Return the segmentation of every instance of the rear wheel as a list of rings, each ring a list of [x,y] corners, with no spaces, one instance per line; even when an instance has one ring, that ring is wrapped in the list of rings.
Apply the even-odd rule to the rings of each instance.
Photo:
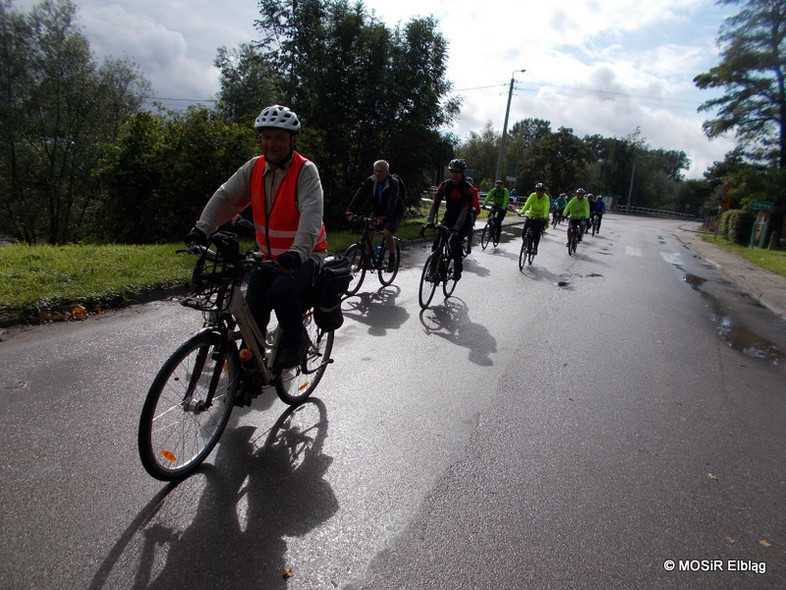
[[[438,252],[432,252],[425,261],[420,281],[419,298],[419,304],[422,309],[426,309],[430,303],[432,299],[439,281],[438,263],[440,256]]]
[[[362,244],[356,243],[347,248],[344,255],[349,261],[352,278],[345,295],[349,296],[354,295],[359,289],[363,282],[366,270],[364,263],[364,254]]]
[[[300,404],[307,399],[318,385],[329,363],[334,339],[334,332],[321,330],[314,321],[313,310],[309,310],[304,316],[303,323],[310,342],[304,358],[300,365],[289,369],[283,369],[276,383],[276,391],[280,399],[285,403],[292,405]]]
[[[400,241],[394,238],[395,248],[395,252],[391,253],[387,247],[387,243],[383,240],[382,253],[379,263],[380,267],[378,273],[380,283],[384,286],[390,285],[393,281],[398,273],[400,262]],[[392,261],[390,257],[394,257]]]
[[[167,481],[183,478],[196,470],[214,448],[225,428],[231,414],[239,382],[239,362],[236,349],[216,332],[203,331],[191,338],[179,347],[161,368],[149,390],[141,413],[138,432],[138,443],[141,462],[148,473],[156,479]]]

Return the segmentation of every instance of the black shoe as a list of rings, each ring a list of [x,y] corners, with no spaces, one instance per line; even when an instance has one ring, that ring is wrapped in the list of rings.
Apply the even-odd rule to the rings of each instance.
[[[294,367],[300,364],[304,357],[308,348],[309,342],[305,331],[301,330],[299,334],[293,336],[289,336],[285,333],[282,337],[276,358],[276,365],[282,369],[286,369]]]
[[[396,268],[396,259],[395,255],[391,255],[388,259],[386,271],[390,273],[394,272]]]

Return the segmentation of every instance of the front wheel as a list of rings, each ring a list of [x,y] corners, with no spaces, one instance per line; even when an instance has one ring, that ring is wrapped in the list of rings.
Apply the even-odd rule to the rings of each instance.
[[[426,309],[430,303],[436,290],[437,285],[440,281],[438,265],[440,258],[439,252],[431,252],[425,261],[420,281],[419,298],[419,304],[422,309]]]
[[[366,270],[364,262],[364,252],[362,244],[356,243],[347,248],[344,255],[348,260],[350,264],[351,281],[346,292],[346,296],[352,296],[358,291],[363,282]]]
[[[524,271],[523,270],[526,264],[528,249],[527,241],[526,237],[522,239],[522,243],[519,255],[519,259],[518,263],[520,271]]]
[[[487,222],[482,231],[481,238],[481,246],[483,250],[485,250],[492,238],[493,228],[490,222]]]
[[[217,332],[201,331],[179,347],[161,368],[149,390],[141,413],[138,432],[138,445],[141,462],[148,473],[156,479],[167,481],[180,479],[195,471],[215,447],[230,417],[239,383],[240,370],[237,350]]]
[[[303,323],[309,340],[309,344],[304,358],[300,365],[289,369],[284,369],[276,382],[276,391],[282,402],[291,405],[300,404],[308,398],[318,385],[329,363],[334,339],[334,331],[325,331],[318,327],[314,319],[313,310],[309,310],[304,316]]]
[[[454,291],[458,280],[456,277],[455,268],[455,261],[452,257],[447,259],[446,270],[443,285],[443,293],[445,298],[449,298]]]
[[[400,241],[394,238],[395,252],[391,253],[386,243],[383,239],[383,247],[380,258],[378,274],[380,283],[384,286],[390,285],[395,278],[399,270],[400,262]]]

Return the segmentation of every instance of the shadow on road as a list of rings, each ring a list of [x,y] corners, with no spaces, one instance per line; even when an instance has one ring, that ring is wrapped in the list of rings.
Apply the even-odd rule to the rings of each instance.
[[[256,427],[244,426],[226,431],[219,445],[213,466],[207,465],[183,482],[168,485],[155,496],[130,523],[96,572],[89,588],[184,588],[199,589],[255,587],[274,589],[287,588],[285,570],[297,570],[297,564],[286,564],[286,537],[303,535],[327,520],[338,511],[338,502],[324,476],[333,459],[322,453],[328,423],[325,405],[313,397],[300,406],[288,408],[269,431],[255,438]]]

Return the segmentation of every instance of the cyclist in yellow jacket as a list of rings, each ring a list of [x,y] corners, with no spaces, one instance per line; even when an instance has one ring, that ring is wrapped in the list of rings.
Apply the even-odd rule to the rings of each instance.
[[[546,192],[546,186],[540,182],[535,185],[535,191],[531,193],[524,205],[519,212],[519,215],[526,217],[522,232],[522,240],[531,224],[534,238],[534,254],[537,254],[538,247],[542,233],[548,221],[548,216],[551,205],[550,199]]]
[[[585,197],[585,191],[582,187],[576,190],[576,196],[571,199],[566,206],[562,216],[566,218],[570,217],[570,225],[579,230],[579,239],[580,241],[590,216],[590,209],[588,200]]]
[[[490,200],[492,204],[489,216],[495,216],[497,223],[495,240],[499,241],[501,233],[502,222],[507,212],[508,205],[510,201],[510,194],[508,189],[504,188],[502,180],[496,180],[495,187],[488,192],[481,206],[485,208]]]

